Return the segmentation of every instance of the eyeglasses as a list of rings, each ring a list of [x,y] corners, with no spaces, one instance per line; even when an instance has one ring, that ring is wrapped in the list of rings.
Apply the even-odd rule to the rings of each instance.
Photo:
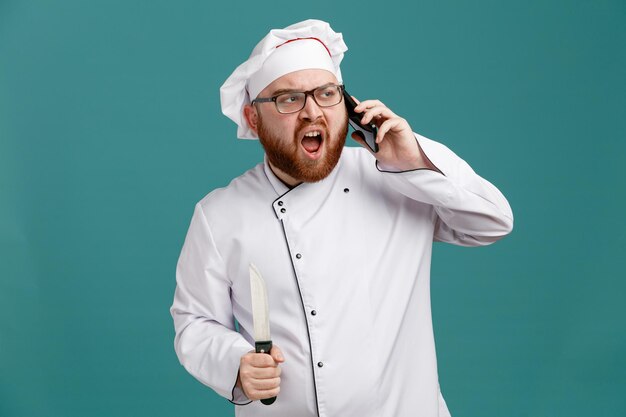
[[[308,95],[312,96],[317,105],[321,107],[331,107],[341,103],[343,96],[343,85],[325,85],[312,90],[300,92],[297,91],[282,93],[269,98],[257,98],[251,101],[253,103],[274,102],[279,113],[284,114],[294,113],[300,111],[305,107]]]

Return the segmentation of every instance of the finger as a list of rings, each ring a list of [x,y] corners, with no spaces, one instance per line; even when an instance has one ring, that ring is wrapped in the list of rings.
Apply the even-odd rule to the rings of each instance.
[[[354,101],[357,105],[354,109],[354,111],[357,113],[359,113],[363,110],[359,108],[360,101],[353,96],[350,96]]]
[[[360,131],[356,131],[351,134],[352,138],[364,148],[367,150],[371,153],[372,153],[372,151],[370,147],[366,142]]]
[[[280,387],[276,387],[276,388],[269,390],[258,391],[257,394],[258,399],[265,399],[270,398],[277,397],[280,391]]]
[[[257,368],[264,367],[276,367],[277,365],[273,358],[269,355],[264,353],[248,353],[242,357],[242,362]]]
[[[365,101],[358,103],[357,108],[356,106],[355,111],[360,112],[367,109],[377,106],[381,106],[386,107],[380,100],[365,100]]]
[[[275,378],[280,377],[281,373],[281,369],[279,367],[275,368],[255,368],[251,366],[246,366],[241,368],[239,372],[240,380],[243,384],[247,384],[253,380],[266,380]]]
[[[362,145],[365,145],[365,139],[364,141],[363,133],[359,131],[354,131],[353,133],[352,131],[351,137],[357,142]]]
[[[279,377],[268,379],[254,379],[250,380],[250,385],[252,389],[258,391],[262,391],[274,389],[280,386],[281,378]]]
[[[376,143],[381,144],[384,139],[387,132],[393,128],[396,127],[399,122],[397,119],[390,119],[386,121],[379,127],[376,139]]]
[[[388,119],[392,118],[397,116],[388,108],[383,106],[377,106],[367,110],[364,114],[360,122],[363,124],[371,123],[369,122],[375,117],[382,117]]]
[[[395,119],[390,119],[386,121],[379,127],[378,132],[376,139],[376,143],[381,144],[384,139],[385,134],[390,130],[394,128],[399,126],[403,121],[401,118],[393,118]]]
[[[276,397],[280,391],[280,387],[277,387],[270,390],[256,390],[250,387],[244,387],[244,392],[250,400],[257,400],[269,398]]]
[[[274,361],[278,363],[281,363],[285,361],[283,354],[281,350],[277,345],[273,345],[270,351],[270,354]]]
[[[379,100],[363,100],[365,101],[359,103],[357,107],[359,107],[363,109],[365,109],[377,106],[386,106]]]
[[[252,368],[246,373],[250,378],[259,379],[270,379],[275,378],[280,376],[282,371],[280,367],[273,368],[269,367],[270,368]]]

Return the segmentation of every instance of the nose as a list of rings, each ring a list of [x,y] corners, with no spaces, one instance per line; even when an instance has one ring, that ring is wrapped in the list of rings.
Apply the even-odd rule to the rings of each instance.
[[[299,114],[300,118],[307,121],[314,121],[321,117],[322,117],[323,113],[321,109],[315,101],[312,95],[307,95],[305,105]]]

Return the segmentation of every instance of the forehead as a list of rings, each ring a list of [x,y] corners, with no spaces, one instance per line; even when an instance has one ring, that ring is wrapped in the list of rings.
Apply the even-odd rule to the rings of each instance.
[[[320,69],[309,69],[305,70],[300,70],[282,76],[270,83],[259,95],[262,96],[266,93],[270,94],[278,90],[288,89],[299,90],[309,90],[328,83],[338,83],[338,81],[334,74],[328,71]]]

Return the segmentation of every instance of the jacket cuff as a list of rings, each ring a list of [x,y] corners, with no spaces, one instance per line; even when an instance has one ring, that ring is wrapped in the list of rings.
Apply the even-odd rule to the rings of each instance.
[[[399,171],[388,171],[381,168],[377,161],[376,166],[383,176],[385,182],[392,188],[411,199],[435,206],[447,206],[455,191],[454,175],[449,175],[455,173],[454,165],[459,157],[452,158],[452,152],[445,146],[415,133],[415,137],[425,157],[434,165],[437,170],[427,168]]]
[[[238,378],[237,377],[233,386],[231,396],[230,402],[236,405],[241,406],[250,404],[252,401],[245,394],[243,390],[237,386],[236,382]],[[236,375],[239,376],[239,370]]]
[[[441,169],[442,163],[445,165],[444,161],[445,157],[438,152],[437,145],[439,144],[420,135],[414,132],[413,133],[417,143],[424,158],[433,165],[435,169],[433,169],[426,167],[407,170],[398,170],[383,164],[376,160],[376,167],[380,172],[387,173],[397,173],[423,171],[430,171],[445,175],[445,171]]]

